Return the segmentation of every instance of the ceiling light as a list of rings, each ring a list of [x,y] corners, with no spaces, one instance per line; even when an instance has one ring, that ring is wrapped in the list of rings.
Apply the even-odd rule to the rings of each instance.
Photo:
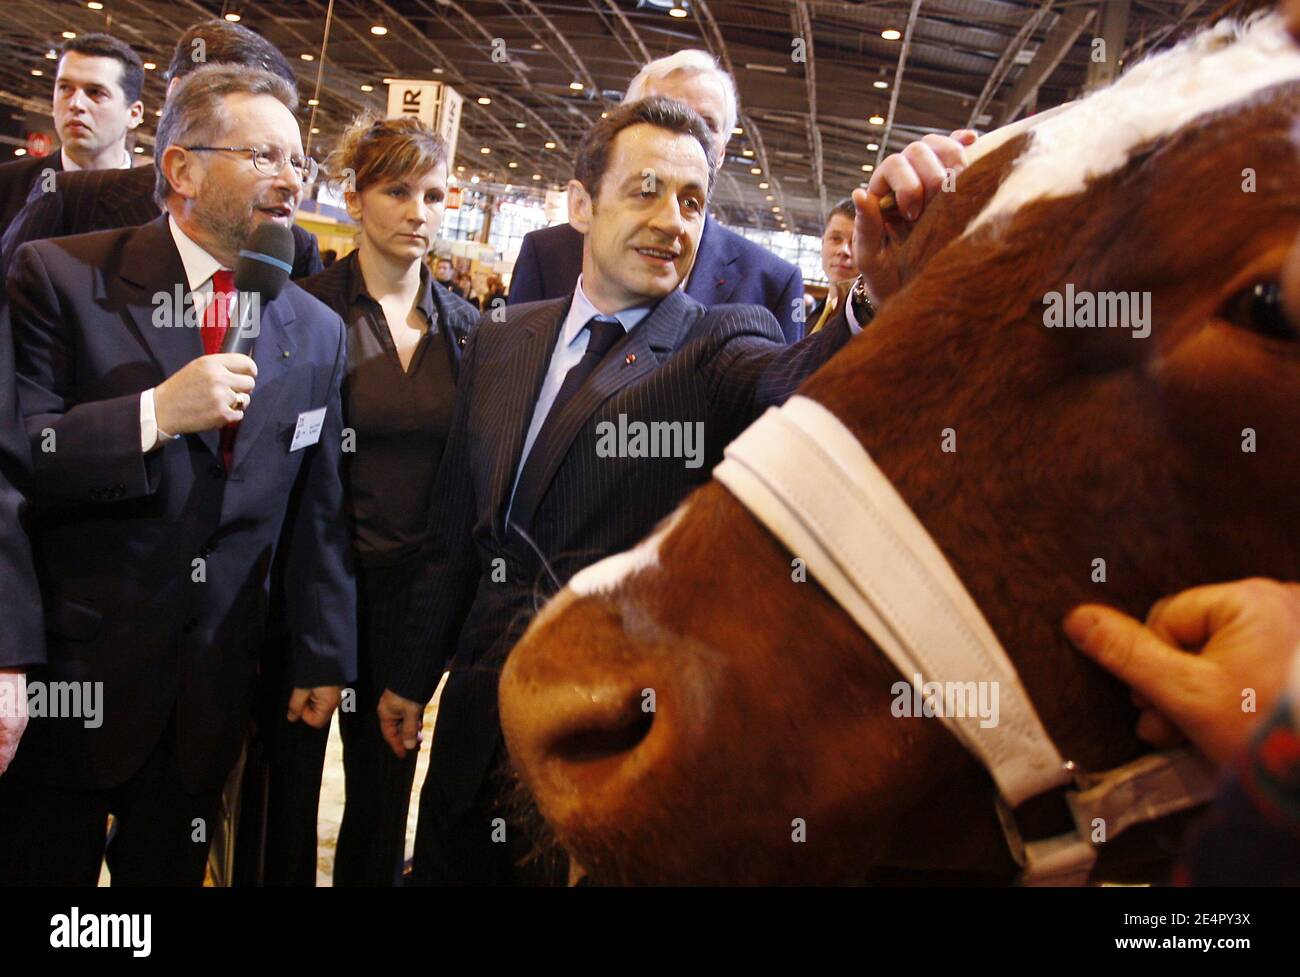
[[[531,178],[535,181],[538,181],[542,179],[542,175],[537,173],[533,173]]]
[[[526,127],[526,123],[522,122],[516,122],[514,126],[518,129],[522,129]]]
[[[321,130],[317,127],[313,127],[309,130],[311,134],[319,134]]]
[[[547,149],[555,149],[557,144],[553,141],[548,141],[543,145]]]
[[[485,155],[489,155],[492,151],[490,147],[482,147],[480,150],[481,154]]]
[[[543,44],[535,42],[530,45],[531,50],[539,51],[544,49]]]
[[[49,60],[57,60],[58,56],[57,52],[53,49],[46,51],[45,58]]]
[[[241,19],[241,15],[237,13],[228,13],[224,15],[224,19],[229,22],[238,23]]]
[[[874,168],[873,164],[863,164],[861,168],[863,171],[868,172],[872,171]]]
[[[34,76],[39,77],[43,76],[43,71],[40,69],[32,69],[31,74]]]
[[[318,99],[312,98],[308,99],[306,104],[309,106],[316,106],[320,104]]]
[[[302,53],[300,56],[301,59],[309,62],[314,60],[314,55],[307,53]]]
[[[873,86],[877,89],[888,89],[888,83],[882,80],[878,80],[873,82]]]
[[[27,151],[25,148],[19,147],[14,150],[14,156],[22,156],[26,155]]]
[[[751,175],[761,175],[762,170],[758,167],[754,167],[750,169]]]
[[[580,91],[584,90],[584,86],[582,82],[574,81],[569,84],[569,88],[574,91]]]
[[[875,114],[868,119],[868,122],[873,125],[884,125],[885,120],[882,116]]]
[[[476,184],[480,182],[480,179],[478,175],[475,175],[471,177],[470,181],[472,184]]]
[[[63,31],[61,35],[64,39],[75,39],[77,35],[74,31]]]
[[[144,152],[143,147],[139,146],[135,146],[133,150],[136,154],[141,154]]]
[[[886,29],[881,32],[881,37],[886,40],[897,40],[901,38],[901,34],[898,30],[890,28],[892,29]]]
[[[760,182],[758,185],[759,189],[764,189],[764,190],[769,188],[769,183],[765,182]]]
[[[602,112],[600,118],[603,119],[607,119],[608,117],[608,112]]]
[[[685,18],[688,16],[688,12],[680,6],[671,8],[668,12],[670,17],[679,18]]]
[[[144,70],[155,70],[157,67],[156,63],[149,61],[145,61],[142,66]]]
[[[753,157],[755,151],[747,149],[742,151],[742,155],[745,157]]]
[[[737,126],[732,129],[732,135],[743,135],[743,128]]]
[[[103,9],[103,3],[98,0],[88,0],[87,4],[88,8],[94,10],[98,10]]]
[[[486,96],[481,96],[476,99],[478,104],[486,106],[491,104],[491,98]]]
[[[387,34],[388,30],[385,26],[377,24],[370,27],[370,32],[374,35],[379,36],[383,36]]]
[[[518,167],[518,163],[514,161],[512,161],[507,164],[509,168],[516,168]]]
[[[368,84],[364,84],[360,86],[360,90],[364,92],[370,92],[374,90],[373,86]]]
[[[765,200],[770,202],[774,200],[775,199],[773,195],[766,195]]]
[[[778,206],[773,206],[772,208],[772,212],[777,213],[781,212],[780,211],[780,207]]]
[[[878,144],[873,142],[874,143],[868,143],[866,147],[867,151],[876,151],[880,148]]]
[[[465,168],[464,165],[458,165],[456,168],[457,172],[464,172]]]

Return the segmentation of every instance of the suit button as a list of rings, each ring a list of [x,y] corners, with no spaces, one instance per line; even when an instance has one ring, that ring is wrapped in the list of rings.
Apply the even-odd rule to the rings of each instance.
[[[208,557],[213,551],[214,545],[210,543],[206,543],[199,549],[199,555],[204,558]]]
[[[225,477],[225,470],[222,465],[214,462],[210,465],[209,472],[210,476],[215,479],[220,479]]]
[[[457,340],[459,346],[463,348],[467,345],[467,337],[463,335],[460,335]]]

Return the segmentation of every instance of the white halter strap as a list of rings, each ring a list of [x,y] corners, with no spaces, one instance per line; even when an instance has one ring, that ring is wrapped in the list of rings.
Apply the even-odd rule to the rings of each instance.
[[[1147,756],[1101,776],[1084,775],[1062,757],[1043,727],[1011,660],[937,545],[856,438],[830,411],[809,398],[794,396],[782,407],[770,409],[727,448],[714,476],[798,558],[910,682],[996,682],[1000,716],[990,727],[982,717],[940,714],[945,725],[988,770],[1003,802],[999,809],[1012,853],[1025,870],[1022,882],[1085,882],[1095,860],[1098,822],[1104,838],[1111,839],[1133,823],[1150,820],[1205,802],[1213,794],[1213,772],[1200,757],[1186,750]],[[1030,798],[1071,783],[1083,789],[1066,794],[1077,831],[1041,842],[1022,843],[1008,810]]]

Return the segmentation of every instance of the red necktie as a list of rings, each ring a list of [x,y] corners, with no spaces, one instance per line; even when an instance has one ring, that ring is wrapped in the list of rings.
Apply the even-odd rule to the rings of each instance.
[[[201,332],[205,355],[220,353],[225,334],[229,325],[230,296],[234,289],[234,272],[222,269],[214,273],[212,280],[212,295],[205,309]],[[223,428],[220,434],[220,444],[225,470],[230,472],[234,442],[238,424],[234,423]]]

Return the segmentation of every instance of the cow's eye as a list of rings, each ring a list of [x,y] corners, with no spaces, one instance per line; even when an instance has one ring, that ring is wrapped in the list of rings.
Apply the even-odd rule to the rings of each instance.
[[[1232,325],[1269,337],[1293,341],[1297,339],[1296,328],[1287,316],[1283,305],[1280,286],[1276,281],[1261,281],[1248,286],[1229,298],[1222,310],[1221,317]]]

